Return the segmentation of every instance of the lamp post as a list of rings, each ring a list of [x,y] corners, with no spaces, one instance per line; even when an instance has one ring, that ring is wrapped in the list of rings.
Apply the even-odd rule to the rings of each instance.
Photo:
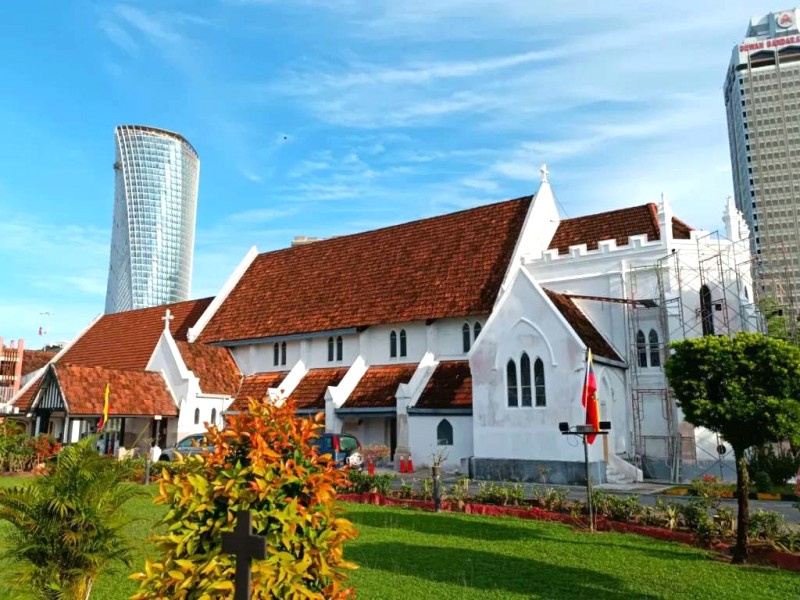
[[[586,483],[587,505],[590,531],[594,531],[595,522],[593,504],[591,478],[589,466],[589,460],[587,436],[592,435],[607,435],[611,427],[610,421],[600,421],[598,431],[591,425],[576,425],[571,428],[567,422],[559,422],[559,429],[562,435],[569,435],[580,436],[582,440],[584,452],[584,463]]]

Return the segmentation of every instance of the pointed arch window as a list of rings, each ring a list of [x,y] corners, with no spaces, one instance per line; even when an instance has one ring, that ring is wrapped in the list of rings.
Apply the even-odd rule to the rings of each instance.
[[[518,407],[518,395],[517,376],[516,365],[513,359],[509,359],[506,369],[507,397],[508,407]]]
[[[214,407],[211,412],[211,416],[210,423],[212,425],[216,425],[217,413],[216,409]]]
[[[407,339],[406,332],[403,328],[400,332],[400,357],[407,357]]]
[[[343,361],[343,340],[342,336],[337,336],[336,341],[336,361]]]
[[[523,353],[520,360],[521,405],[523,407],[531,407],[532,405],[531,367],[530,360],[527,353]]]
[[[390,336],[390,358],[397,358],[397,335],[395,331],[391,331]]]
[[[474,334],[473,339],[476,341],[482,329],[482,326],[480,322],[475,322],[474,327]]]
[[[334,360],[334,338],[329,336],[328,341],[328,362],[333,362]]]
[[[197,425],[200,423],[200,412],[199,408],[196,408],[194,412],[194,424]]]
[[[544,365],[541,358],[537,358],[534,363],[534,367],[535,403],[536,407],[546,407],[546,391],[545,378]]]
[[[651,329],[649,333],[650,367],[661,367],[659,337],[655,329]]]
[[[646,338],[643,331],[639,330],[636,335],[636,343],[638,362],[639,367],[644,368],[648,367],[648,362]]]
[[[444,446],[453,446],[453,428],[451,424],[447,419],[443,419],[437,426],[437,445]]]
[[[287,345],[285,341],[281,343],[281,365],[286,365],[287,363]]]
[[[709,335],[714,335],[714,319],[712,311],[712,302],[710,289],[707,285],[703,285],[700,290],[700,302],[702,326],[702,332],[704,336]]]
[[[277,342],[274,344],[273,351],[273,355],[274,353],[273,360],[274,366],[278,366],[279,364],[279,345]]]
[[[471,345],[471,336],[470,327],[468,323],[464,323],[462,330],[462,345],[464,353],[468,353],[470,349]]]

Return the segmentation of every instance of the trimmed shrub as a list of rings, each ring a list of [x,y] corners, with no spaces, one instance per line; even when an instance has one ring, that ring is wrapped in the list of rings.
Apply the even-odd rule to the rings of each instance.
[[[225,430],[208,428],[208,440],[214,450],[177,461],[185,468],[176,472],[163,471],[156,503],[168,505],[169,510],[161,522],[164,532],[154,537],[161,556],[155,561],[147,560],[144,572],[131,576],[142,583],[134,599],[189,598],[206,599],[233,598],[235,557],[222,553],[221,534],[234,530],[236,511],[250,510],[254,532],[267,538],[267,559],[252,561],[253,598],[260,600],[294,598],[323,600],[347,598],[352,592],[344,586],[347,570],[355,567],[343,559],[343,544],[357,535],[351,523],[342,517],[335,501],[336,490],[346,486],[347,472],[335,468],[330,454],[320,455],[310,442],[323,427],[320,414],[313,419],[295,418],[293,403],[287,402],[279,407],[267,402],[250,401],[248,411],[229,417]]]
[[[370,475],[367,473],[355,469],[348,472],[349,479],[344,489],[345,492],[354,493],[361,493],[376,492],[386,496],[391,489],[394,476],[390,474]]]

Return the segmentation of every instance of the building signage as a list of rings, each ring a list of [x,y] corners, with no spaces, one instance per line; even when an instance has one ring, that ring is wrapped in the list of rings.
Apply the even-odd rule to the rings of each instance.
[[[781,28],[788,28],[794,25],[794,16],[792,12],[788,11],[786,12],[777,13],[775,16],[777,26]]]
[[[778,38],[755,42],[740,44],[739,49],[740,52],[750,52],[758,50],[778,48],[790,45],[800,44],[800,35],[792,35]]]

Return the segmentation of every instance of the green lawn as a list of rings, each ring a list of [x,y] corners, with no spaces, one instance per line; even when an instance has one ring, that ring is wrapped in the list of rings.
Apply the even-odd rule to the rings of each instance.
[[[607,533],[591,534],[574,531],[566,526],[532,521],[423,512],[348,504],[348,513],[361,533],[357,541],[347,545],[346,557],[361,566],[350,578],[360,599],[410,599],[589,598],[596,600],[607,598],[706,598],[716,600],[723,598],[792,598],[800,587],[800,575],[766,568],[738,568],[709,559],[703,551],[629,535]],[[133,502],[129,509],[141,519],[130,527],[130,534],[138,540],[137,569],[151,548],[145,540],[164,508],[153,506],[149,497]],[[104,575],[96,585],[93,600],[127,599],[137,586],[119,572]],[[0,598],[10,598],[11,573],[0,567]]]

